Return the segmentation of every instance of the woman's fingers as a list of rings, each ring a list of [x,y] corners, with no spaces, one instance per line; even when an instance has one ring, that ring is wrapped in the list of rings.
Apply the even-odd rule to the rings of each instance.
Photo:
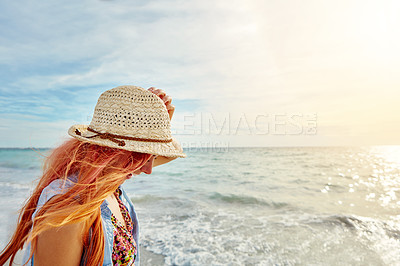
[[[173,116],[175,110],[175,106],[171,104],[170,103],[167,107],[168,115],[169,113],[170,120],[172,120],[172,116]]]
[[[150,88],[149,89],[149,90],[161,98],[163,98],[166,94],[163,90],[155,88],[156,87],[152,87]]]
[[[166,94],[163,90],[154,88],[155,87],[150,87],[152,88],[147,89],[158,96],[163,100],[167,107],[172,101],[172,98],[168,95],[166,95]]]
[[[162,99],[166,105],[167,107],[170,103],[171,105],[172,99],[170,96],[166,95],[164,95],[166,96],[162,98]]]
[[[167,109],[170,119],[172,119],[173,114],[175,110],[175,106],[171,104],[172,100],[172,97],[166,94],[163,90],[155,88],[156,87],[150,87],[148,90],[160,97],[160,99],[162,99]]]

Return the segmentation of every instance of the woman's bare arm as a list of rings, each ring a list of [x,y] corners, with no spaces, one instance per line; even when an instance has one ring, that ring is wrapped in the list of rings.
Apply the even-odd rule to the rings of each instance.
[[[82,223],[78,223],[74,224],[70,224],[59,227],[51,228],[41,233],[38,237],[37,246],[34,252],[34,265],[47,266],[52,266],[56,265],[61,266],[79,265],[82,253],[83,246],[82,239]]]
[[[178,157],[170,157],[158,156],[154,159],[153,163],[153,167],[156,166],[164,164],[176,159]],[[172,145],[178,150],[182,152],[183,152],[183,150],[179,143],[177,141],[173,140]]]
[[[155,87],[152,87],[148,89],[148,90],[155,94],[163,100],[166,106],[170,119],[171,121],[175,110],[175,106],[170,102],[172,102],[172,98],[163,91],[164,90],[153,88]],[[167,163],[177,158],[175,157],[176,158],[171,157],[157,156],[155,160],[153,162],[153,167]],[[181,150],[182,149],[178,143],[174,142],[173,143],[174,146]]]
[[[154,159],[153,163],[153,167],[161,165],[169,162],[177,158],[167,157],[162,156],[158,156]]]

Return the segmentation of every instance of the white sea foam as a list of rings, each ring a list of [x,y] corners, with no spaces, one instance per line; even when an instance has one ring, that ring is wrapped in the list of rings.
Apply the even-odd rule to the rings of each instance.
[[[178,215],[167,214],[172,210],[165,210],[163,215],[160,211],[159,216],[151,218],[146,216],[141,221],[142,243],[149,250],[166,257],[165,261],[166,265],[242,265],[247,264],[262,265],[277,264],[282,265],[309,264],[324,262],[329,265],[334,265],[339,262],[360,265],[367,262],[377,265],[394,265],[398,260],[399,228],[390,226],[383,222],[369,218],[307,214],[303,213],[289,213],[285,215],[260,216],[246,211],[236,213],[228,210],[212,212],[199,208],[194,212],[183,218]],[[336,254],[341,254],[340,259]]]

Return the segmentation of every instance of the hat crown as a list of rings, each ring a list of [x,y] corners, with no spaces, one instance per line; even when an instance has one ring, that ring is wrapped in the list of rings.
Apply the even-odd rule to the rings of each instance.
[[[108,90],[101,94],[95,108],[93,117],[89,127],[99,132],[137,138],[145,138],[163,140],[171,139],[171,129],[169,115],[164,103],[156,94],[137,86],[130,86],[121,86]]]

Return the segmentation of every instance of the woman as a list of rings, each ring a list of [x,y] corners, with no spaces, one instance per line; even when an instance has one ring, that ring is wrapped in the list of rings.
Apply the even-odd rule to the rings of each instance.
[[[171,103],[171,98],[162,91],[154,88],[147,90],[134,86],[121,86],[105,92],[99,97],[90,126],[74,125],[67,131],[73,137],[54,150],[45,162],[44,173],[30,198],[22,209],[16,230],[12,238],[0,256],[0,265],[5,264],[9,258],[11,265],[18,250],[26,246],[23,262],[27,265],[139,265],[138,223],[132,203],[121,186],[124,181],[143,172],[150,175],[152,167],[168,162],[178,157],[186,157],[178,142],[171,135],[170,122],[175,108]]]

